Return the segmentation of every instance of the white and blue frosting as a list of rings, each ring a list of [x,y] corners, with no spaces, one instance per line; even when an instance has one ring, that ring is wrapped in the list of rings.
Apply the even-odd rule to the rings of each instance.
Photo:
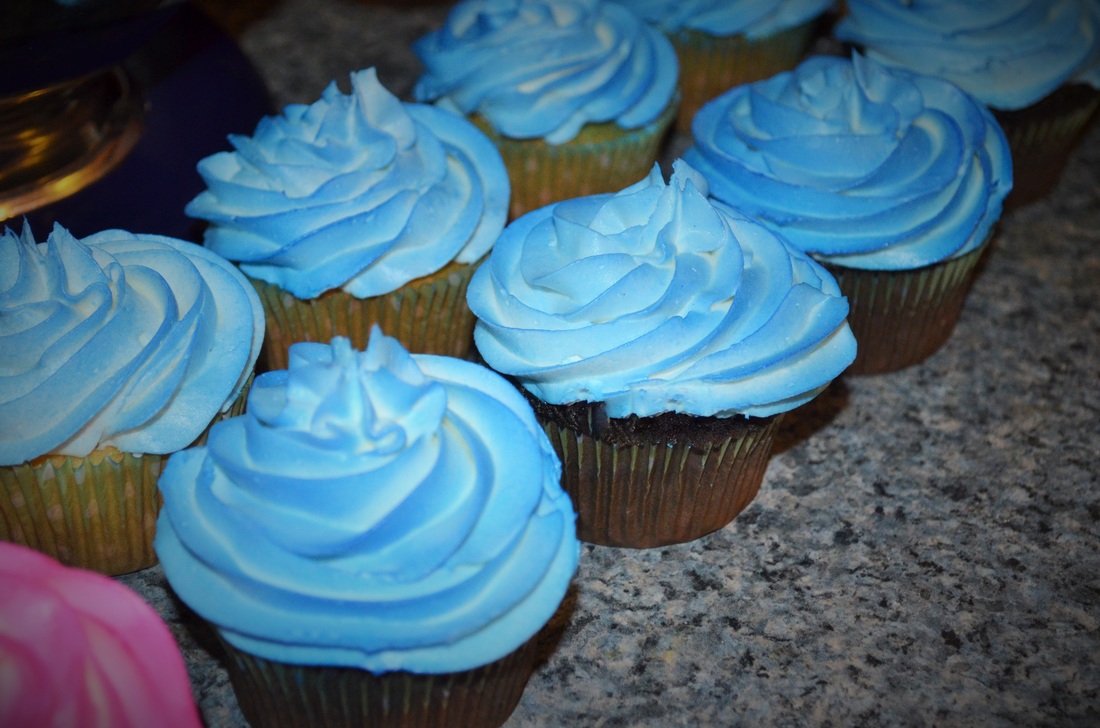
[[[396,670],[424,673],[458,672],[492,662],[519,647],[549,620],[566,592],[579,558],[571,501],[559,486],[560,464],[528,404],[513,386],[483,366],[447,357],[410,354],[375,327],[365,352],[354,351],[348,340],[337,336],[330,345],[303,342],[290,346],[289,368],[257,376],[244,415],[214,425],[206,445],[172,455],[159,481],[164,500],[154,544],[169,583],[182,599],[240,650],[278,662],[359,668],[379,673]]]
[[[1095,0],[924,0],[914,2],[902,0],[847,0],[847,12],[834,29],[838,38],[860,45],[866,55],[878,61],[949,80],[988,105],[999,110],[1021,109],[1038,101],[1065,83],[1084,83],[1100,89],[1100,3]]]
[[[27,224],[19,235],[7,228],[0,237],[0,465],[16,465],[46,454],[82,457],[108,445],[127,453],[166,454],[190,445],[235,398],[252,372],[264,334],[264,315],[255,289],[232,264],[200,246],[171,238],[109,229],[79,240],[58,224],[43,243],[36,242]]]
[[[485,254],[506,222],[511,184],[497,148],[470,122],[429,105],[403,103],[380,85],[373,68],[351,74],[352,93],[344,95],[333,82],[315,104],[287,106],[281,115],[262,118],[252,136],[229,136],[235,151],[218,153],[199,161],[198,170],[208,187],[185,207],[187,215],[208,221],[204,245],[239,265],[249,276],[278,286],[305,300],[338,287],[359,299],[388,293],[415,279],[435,272],[451,262],[474,263]]]
[[[741,35],[751,39],[763,38],[811,21],[821,15],[833,4],[833,0],[613,0],[629,8],[667,33],[690,30],[718,37]]]
[[[472,280],[466,299],[477,318],[474,342],[486,362],[550,404],[603,401],[609,417],[648,416],[670,411],[703,416],[766,416],[792,409],[814,397],[854,360],[856,343],[846,320],[848,305],[834,280],[823,268],[763,226],[707,196],[707,181],[679,160],[667,185],[656,165],[648,177],[617,193],[567,200],[533,211],[510,224]]]
[[[1012,184],[1011,158],[1005,135],[986,107],[947,81],[885,66],[856,54],[851,58],[811,56],[794,70],[756,83],[736,87],[705,105],[693,120],[694,144],[683,156],[709,179],[711,194],[754,217],[815,258],[854,268],[898,270],[915,268],[960,256],[980,246],[988,237]]]
[[[542,139],[554,145],[570,141],[586,124],[612,122],[625,129],[641,128],[657,120],[675,98],[679,64],[669,39],[623,6],[602,0],[462,0],[451,11],[443,27],[417,40],[413,48],[426,67],[413,92],[419,101],[433,102],[464,115],[480,115],[502,136],[520,139]]]

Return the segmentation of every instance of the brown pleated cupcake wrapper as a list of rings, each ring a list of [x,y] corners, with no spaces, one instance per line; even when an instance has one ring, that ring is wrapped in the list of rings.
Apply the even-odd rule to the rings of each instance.
[[[769,78],[776,74],[796,67],[810,44],[816,24],[815,20],[760,38],[750,39],[742,35],[720,37],[688,29],[668,34],[676,50],[680,66],[680,89],[682,98],[675,126],[681,133],[690,134],[692,120],[699,109],[708,101],[736,86]]]
[[[570,495],[577,513],[577,535],[582,541],[607,546],[643,548],[690,542],[727,525],[754,499],[760,487],[770,457],[780,415],[748,427],[745,434],[711,445],[694,445],[682,442],[617,445],[539,417],[545,430],[562,463],[562,488]]]
[[[23,544],[69,565],[114,575],[140,570],[157,563],[152,543],[161,498],[156,486],[166,456],[157,455],[134,455],[107,448],[84,457],[46,456],[25,464],[0,468],[4,493],[0,500],[0,540]]]
[[[1007,136],[1012,155],[1014,176],[1013,188],[1004,204],[1005,211],[1018,208],[1046,196],[1057,183],[1073,150],[1100,108],[1100,91],[1084,85],[1072,85],[1060,88],[1031,107],[1016,111],[992,111]]]
[[[267,327],[263,353],[266,368],[270,370],[286,369],[290,344],[306,341],[329,343],[335,335],[347,336],[357,350],[365,349],[372,325],[378,324],[384,334],[397,338],[409,352],[436,354],[464,358],[470,351],[475,320],[466,303],[466,289],[477,265],[452,262],[436,273],[415,280],[388,294],[360,299],[339,289],[330,290],[313,299],[299,299],[277,286],[258,280],[252,280],[265,310]]]
[[[144,569],[158,562],[152,544],[161,498],[157,485],[167,455],[123,453],[113,447],[106,447],[82,457],[48,455],[20,465],[0,467],[0,540],[22,544],[54,558],[64,564],[92,570],[112,576]],[[242,412],[251,380],[250,376],[239,396],[226,412],[215,418],[214,422]],[[201,445],[209,430],[209,425],[195,442]]]
[[[862,270],[824,263],[824,267],[835,277],[850,306],[848,321],[857,341],[857,356],[846,372],[852,374],[875,374],[896,371],[919,363],[940,349],[950,337],[957,323],[980,258],[989,245],[989,240],[964,256],[912,270],[898,271]]]
[[[242,651],[221,640],[227,651],[227,669],[242,712],[253,728],[300,728],[304,726],[398,728],[495,728],[503,724],[514,710],[533,671],[537,642],[533,637],[517,650],[490,664],[467,671],[435,675],[398,672],[379,674],[352,668],[304,666],[273,662]]]
[[[675,99],[658,118],[645,127],[629,130],[623,129],[612,122],[588,125],[573,139],[558,146],[539,139],[516,140],[500,136],[482,119],[476,116],[471,119],[496,145],[508,170],[511,184],[510,218],[514,219],[527,212],[561,200],[609,192],[616,192],[644,178],[650,171],[658,158],[660,146],[676,112],[677,104]]]

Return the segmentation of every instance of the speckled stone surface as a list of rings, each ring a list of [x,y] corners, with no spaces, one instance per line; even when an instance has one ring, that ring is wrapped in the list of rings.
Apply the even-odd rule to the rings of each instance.
[[[573,590],[546,634],[542,660],[508,726],[514,728],[545,726],[962,726],[1100,725],[1100,292],[1100,125],[1095,124],[1052,197],[1005,217],[953,337],[939,353],[915,368],[885,376],[844,379],[789,419],[758,498],[732,525],[695,543],[646,552],[586,546]],[[396,8],[345,0],[287,0],[264,6],[237,27],[241,45],[257,65],[279,103],[310,102],[332,78],[346,84],[348,72],[375,64],[383,84],[406,96],[418,71],[407,43],[442,21],[446,7]],[[210,728],[244,726],[210,631],[168,592],[159,566],[121,579],[145,595],[169,622],[188,660],[197,701]]]

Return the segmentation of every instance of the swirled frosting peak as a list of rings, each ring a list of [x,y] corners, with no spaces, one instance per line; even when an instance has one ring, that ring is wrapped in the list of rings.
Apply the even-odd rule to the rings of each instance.
[[[833,4],[833,0],[614,0],[636,12],[668,33],[688,29],[720,37],[743,35],[749,38],[761,38],[815,19]]]
[[[503,136],[522,139],[541,138],[554,145],[570,141],[586,123],[614,122],[625,129],[641,127],[656,119],[673,99],[678,78],[678,62],[670,41],[624,6],[602,0],[463,0],[452,9],[444,26],[416,41],[414,49],[426,67],[413,92],[420,101],[435,101],[462,114],[480,114]]]
[[[44,243],[37,243],[26,224],[20,235],[6,228],[0,239],[0,465],[20,464],[45,454],[83,456],[110,444],[125,452],[164,454],[188,446],[237,395],[253,369],[265,329],[260,301],[246,278],[227,261],[200,246],[170,238],[110,229],[79,240],[57,225]]]
[[[483,257],[505,224],[510,196],[510,182],[498,151],[483,133],[466,120],[431,106],[403,103],[381,86],[373,68],[351,74],[352,94],[344,95],[333,82],[315,104],[287,106],[281,115],[262,119],[252,136],[229,136],[235,151],[218,153],[199,161],[198,170],[208,187],[186,206],[187,215],[209,221],[204,245],[238,264],[249,276],[275,284],[304,300],[338,287],[359,298],[385,294],[452,261],[469,264]]]
[[[530,213],[511,223],[471,282],[467,301],[478,318],[474,337],[481,355],[494,369],[513,376],[538,398],[553,404],[604,401],[609,417],[646,416],[667,412],[724,416],[740,414],[764,416],[791,409],[816,395],[855,359],[855,341],[846,321],[848,306],[831,275],[761,225],[707,198],[708,183],[686,163],[677,161],[668,185],[656,165],[648,177],[618,193],[567,200]]]
[[[67,567],[48,557],[18,544],[0,543],[0,725],[12,727],[79,726],[198,728],[202,725],[192,697],[187,671],[173,636],[151,607],[137,594],[111,578],[86,570]]]
[[[710,182],[712,194],[764,222],[799,248],[827,261],[863,269],[911,269],[967,253],[982,244],[1000,215],[1004,199],[1012,185],[1011,159],[1004,133],[984,106],[947,81],[884,66],[857,54],[850,59],[820,56],[807,59],[796,69],[753,84],[736,87],[704,106],[693,120],[694,145],[684,155]]]
[[[859,44],[867,55],[879,61],[950,80],[992,108],[1007,110],[1023,108],[1041,99],[1066,82],[1084,82],[1100,89],[1100,4],[1093,0],[926,0],[911,3],[898,0],[848,0],[846,13],[834,30],[840,39]]]
[[[486,664],[518,648],[550,618],[566,591],[579,555],[571,503],[559,486],[560,465],[528,404],[510,384],[484,367],[453,358],[410,354],[375,327],[365,352],[354,351],[348,339],[335,338],[330,345],[302,343],[290,347],[289,369],[257,376],[245,414],[212,427],[207,446],[174,454],[159,482],[165,499],[154,544],[169,581],[179,596],[242,650],[280,662],[361,668],[373,671],[452,672]]]

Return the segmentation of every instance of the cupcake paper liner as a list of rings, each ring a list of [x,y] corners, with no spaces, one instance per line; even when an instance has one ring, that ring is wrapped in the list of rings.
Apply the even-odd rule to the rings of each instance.
[[[669,413],[652,417],[602,421],[615,424],[608,430],[600,424],[602,406],[590,402],[556,406],[532,400],[537,415],[562,463],[562,487],[570,496],[577,512],[577,536],[583,541],[606,546],[648,548],[692,541],[728,525],[755,497],[762,482],[782,415],[765,418],[732,418],[698,417]],[[615,432],[621,428],[631,432]]]
[[[503,724],[515,709],[533,670],[536,655],[537,639],[533,638],[519,648],[499,660],[471,670],[444,674],[419,674],[401,671],[379,674],[353,668],[292,665],[268,660],[240,650],[222,639],[228,655],[226,666],[242,712],[253,728],[298,728],[302,726],[400,728],[495,728]]]
[[[1038,200],[1048,194],[1058,181],[1072,152],[1100,107],[1100,91],[1081,83],[1062,87],[1035,104],[1020,110],[1011,111],[993,110],[994,115],[1004,131],[1008,140],[1013,162],[1014,186],[1004,204],[1005,210],[1012,210]]]
[[[133,572],[157,564],[157,558],[152,545],[157,517],[162,502],[157,483],[168,455],[124,453],[113,447],[104,447],[84,457],[47,455],[19,465],[0,467],[0,540],[22,544],[54,558],[65,565],[88,569],[112,576]],[[215,418],[214,422],[243,412],[251,376],[238,397],[227,411]],[[209,425],[195,443],[203,442],[209,430]]]
[[[660,146],[676,112],[677,104],[675,99],[656,120],[643,127],[627,130],[611,122],[587,125],[570,141],[555,146],[540,139],[511,139],[500,135],[480,116],[470,118],[496,145],[508,170],[511,184],[510,218],[515,219],[524,213],[558,201],[601,193],[616,192],[644,178],[658,159]]]
[[[123,574],[152,566],[157,560],[152,544],[161,500],[156,485],[166,456],[123,453],[114,448],[104,448],[81,458],[62,456],[45,456],[28,463],[0,468],[0,481],[3,485],[4,497],[0,499],[0,539],[25,545],[54,558],[66,565],[94,570],[109,575]]]
[[[252,279],[265,311],[267,327],[262,355],[268,370],[286,369],[290,344],[303,341],[329,343],[336,334],[348,337],[356,349],[365,349],[372,325],[378,324],[384,333],[398,339],[410,352],[436,354],[464,358],[470,351],[475,320],[466,303],[466,289],[477,265],[452,262],[437,272],[417,279],[388,294],[360,299],[339,289],[330,290],[313,299],[299,299],[276,285]]]
[[[736,86],[769,78],[780,72],[794,68],[799,62],[810,44],[817,21],[813,20],[765,37],[750,39],[742,35],[720,37],[688,29],[682,29],[668,35],[676,51],[680,66],[680,89],[682,98],[676,121],[676,127],[681,133],[690,134],[692,121],[698,110],[708,101]]]
[[[850,307],[848,322],[858,343],[856,359],[846,372],[852,374],[877,374],[900,370],[919,363],[940,349],[950,337],[957,323],[980,258],[989,245],[989,238],[980,247],[962,256],[915,269],[895,271],[854,269],[830,263],[822,264],[836,279],[841,291],[848,299]]]

